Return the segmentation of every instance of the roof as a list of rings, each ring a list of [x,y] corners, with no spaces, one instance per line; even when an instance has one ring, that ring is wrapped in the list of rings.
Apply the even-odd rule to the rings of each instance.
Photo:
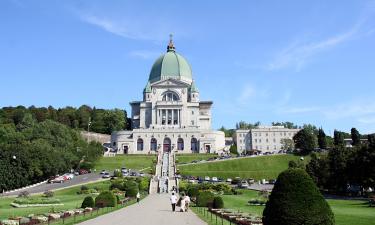
[[[163,80],[172,78],[178,80],[182,80],[188,82],[190,85],[192,81],[192,71],[190,66],[186,59],[175,51],[175,48],[172,39],[171,39],[168,45],[166,53],[157,58],[152,67],[150,72],[149,79],[149,83],[153,83],[160,80]]]

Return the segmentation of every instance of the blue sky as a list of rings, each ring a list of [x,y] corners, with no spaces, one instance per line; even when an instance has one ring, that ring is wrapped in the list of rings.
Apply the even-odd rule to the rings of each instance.
[[[142,99],[142,91],[147,81],[150,69],[155,59],[166,50],[169,34],[173,32],[176,48],[192,65],[194,79],[200,91],[202,100],[213,100],[213,127],[234,127],[236,122],[242,120],[250,122],[260,121],[266,125],[274,121],[291,121],[298,124],[311,123],[324,128],[329,135],[335,128],[347,131],[356,126],[362,133],[375,131],[375,1],[222,1],[77,1],[40,1],[2,0],[0,6],[0,106],[32,105],[61,107],[86,104],[97,107],[130,109],[128,102]]]

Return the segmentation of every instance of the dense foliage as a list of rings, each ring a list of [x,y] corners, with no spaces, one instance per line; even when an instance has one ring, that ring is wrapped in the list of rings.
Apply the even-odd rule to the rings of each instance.
[[[357,145],[351,148],[345,147],[341,142],[341,136],[338,132],[335,143],[339,144],[333,148],[326,154],[320,154],[319,157],[313,153],[311,160],[305,169],[321,189],[327,189],[336,193],[344,193],[350,191],[350,186],[359,186],[364,188],[375,187],[375,146],[374,135],[368,135],[368,144]]]
[[[298,149],[300,149],[300,153],[304,155],[306,155],[313,151],[315,149],[317,140],[315,135],[312,130],[305,128],[303,129],[301,129],[293,138],[293,139],[295,143],[295,147]]]
[[[270,225],[330,225],[334,224],[334,216],[329,206],[308,174],[303,169],[288,169],[280,174],[263,212],[263,225]]]
[[[130,177],[126,177],[122,179],[118,179],[111,181],[110,190],[112,190],[117,189],[125,192],[126,197],[135,197],[136,195],[139,191],[148,192],[149,185],[150,181],[150,178],[146,177],[136,177],[138,178]]]
[[[223,199],[219,196],[215,196],[217,197],[214,197],[213,202],[213,208],[218,209],[224,208],[224,203]]]
[[[84,141],[78,132],[60,123],[48,119],[38,122],[35,115],[42,116],[38,114],[34,115],[23,107],[15,108],[4,108],[0,110],[0,191],[14,189],[42,181],[53,175],[64,173],[76,168],[84,157],[86,162],[92,162],[91,165],[102,155],[102,147],[99,143],[93,142],[89,144]]]
[[[199,191],[196,201],[196,205],[200,207],[212,207],[215,195],[210,191]]]
[[[71,128],[87,130],[90,122],[90,131],[100,133],[111,134],[114,130],[130,129],[130,123],[126,111],[118,109],[109,110],[93,108],[86,105],[83,105],[78,108],[68,107],[56,109],[51,106],[38,108],[34,106],[27,108],[23,106],[11,107],[3,107],[0,111],[0,124],[12,124],[19,125],[24,119],[25,115],[29,115],[28,121],[32,118],[39,123],[48,120],[52,120],[65,125]]]
[[[117,199],[114,194],[110,191],[102,191],[95,199],[95,206],[100,208],[105,207],[115,207],[117,204]]]
[[[81,208],[85,208],[89,207],[91,208],[95,207],[95,202],[92,196],[86,196],[83,201],[81,207]]]

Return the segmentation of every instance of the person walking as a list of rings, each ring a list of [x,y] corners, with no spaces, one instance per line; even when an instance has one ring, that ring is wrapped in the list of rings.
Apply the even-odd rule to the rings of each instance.
[[[175,209],[177,201],[177,197],[173,191],[172,194],[170,198],[172,209],[173,212],[175,212]]]
[[[186,206],[185,195],[183,192],[180,197],[180,201],[179,199],[180,203],[180,212],[185,212],[186,210]]]
[[[140,193],[138,192],[136,196],[137,202],[139,205],[140,197]]]
[[[188,211],[191,200],[189,196],[187,194],[185,197],[185,212],[187,212]]]

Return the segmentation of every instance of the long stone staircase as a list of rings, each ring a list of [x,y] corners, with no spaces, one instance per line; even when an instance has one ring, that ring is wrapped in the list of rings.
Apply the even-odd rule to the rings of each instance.
[[[150,194],[161,193],[166,193],[171,192],[175,187],[175,191],[178,187],[178,183],[175,177],[176,170],[175,159],[175,153],[171,152],[159,152],[157,158],[157,162],[155,174],[151,179],[149,192]]]

